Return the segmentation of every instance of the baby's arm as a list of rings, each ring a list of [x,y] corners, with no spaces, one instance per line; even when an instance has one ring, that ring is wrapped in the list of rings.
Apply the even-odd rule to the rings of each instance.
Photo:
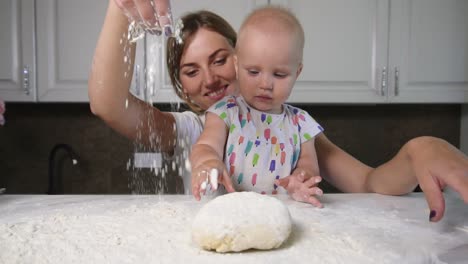
[[[192,193],[197,200],[200,200],[200,193],[204,193],[205,190],[201,189],[201,184],[209,178],[210,172],[215,168],[218,172],[218,182],[224,185],[228,192],[233,192],[235,191],[223,161],[224,151],[227,138],[227,127],[223,120],[213,113],[207,112],[206,117],[205,126],[203,131],[196,144],[193,146],[190,158],[192,169]]]
[[[324,207],[314,195],[322,195],[323,193],[321,189],[316,186],[321,181],[321,177],[319,176],[319,170],[317,157],[314,145],[315,140],[313,138],[301,144],[301,149],[300,154],[296,168],[292,172],[292,174],[284,178],[277,180],[277,184],[281,186],[287,190],[289,195],[296,201],[305,202],[309,203],[317,207]]]

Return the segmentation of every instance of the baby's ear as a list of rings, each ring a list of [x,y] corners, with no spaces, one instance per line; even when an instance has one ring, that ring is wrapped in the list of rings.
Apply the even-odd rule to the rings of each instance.
[[[297,79],[302,71],[303,67],[303,66],[302,62],[301,62],[298,67],[296,74],[296,79]]]
[[[238,79],[238,60],[237,55],[233,55],[234,64],[236,73],[236,79]]]

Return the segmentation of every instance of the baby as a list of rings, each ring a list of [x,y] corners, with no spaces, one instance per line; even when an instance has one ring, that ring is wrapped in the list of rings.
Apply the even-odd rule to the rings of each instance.
[[[235,63],[239,84],[240,96],[228,96],[216,103],[207,110],[204,130],[192,150],[191,158],[192,170],[192,192],[196,199],[200,199],[200,192],[204,192],[204,184],[213,169],[220,173],[219,181],[226,187],[227,191],[253,191],[264,194],[288,193],[296,200],[308,202],[317,206],[322,206],[315,196],[323,193],[316,185],[321,178],[317,177],[307,180],[305,174],[309,177],[320,175],[314,144],[314,137],[323,131],[322,127],[306,112],[298,108],[285,104],[302,69],[302,61],[304,42],[304,32],[297,18],[289,11],[280,7],[268,6],[254,11],[244,22],[240,29],[236,49]]]

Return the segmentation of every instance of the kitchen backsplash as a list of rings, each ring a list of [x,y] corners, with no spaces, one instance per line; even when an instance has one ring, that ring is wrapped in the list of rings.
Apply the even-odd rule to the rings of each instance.
[[[132,168],[133,153],[139,149],[135,144],[112,130],[90,112],[88,104],[33,104],[11,103],[7,105],[6,126],[0,128],[0,188],[6,188],[7,193],[45,194],[48,189],[48,160],[51,149],[58,143],[65,143],[71,146],[79,157],[79,163],[73,166],[63,150],[57,152],[55,175],[62,175],[62,188],[64,193],[83,194],[102,194],[151,193],[161,192],[174,193],[180,190],[180,182],[173,180],[175,172],[170,164],[162,164],[168,169],[164,173],[143,169]],[[327,136],[336,144],[365,163],[375,166],[391,158],[405,142],[414,137],[424,135],[430,135],[443,138],[459,147],[461,105],[296,105],[307,110],[325,129]],[[336,191],[328,185],[323,185],[325,191]],[[170,105],[162,105],[162,109],[170,109]]]

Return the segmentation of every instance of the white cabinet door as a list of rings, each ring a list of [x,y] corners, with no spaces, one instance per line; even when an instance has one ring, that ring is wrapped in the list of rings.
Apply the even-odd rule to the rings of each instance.
[[[185,13],[203,9],[212,11],[224,18],[233,26],[237,32],[245,16],[258,6],[268,4],[267,0],[201,0],[194,1],[178,0],[171,1],[173,13],[174,21],[179,17]],[[154,102],[178,102],[180,101],[173,91],[165,62],[165,40],[160,37],[149,36],[147,39],[146,57],[147,67],[146,71],[149,73],[147,80],[147,86],[151,91],[152,96]]]
[[[37,76],[38,100],[44,102],[88,102],[87,81],[97,40],[109,1],[81,0],[41,0],[36,2],[37,58]]]
[[[389,67],[391,73],[389,77],[389,100],[393,102],[448,102],[452,103],[468,101],[468,1],[460,0],[392,0],[391,11]]]
[[[290,97],[289,102],[314,103],[339,103],[343,102],[360,103],[377,103],[386,101],[386,90],[385,73],[387,63],[388,23],[388,0],[378,0],[374,1],[364,0],[272,0],[271,3],[286,6],[294,12],[302,24],[306,35],[303,61],[304,67],[300,76]]]
[[[0,97],[7,101],[20,102],[35,101],[36,97],[35,86],[34,42],[34,0],[2,0],[0,3],[0,31],[2,35],[0,38]]]

